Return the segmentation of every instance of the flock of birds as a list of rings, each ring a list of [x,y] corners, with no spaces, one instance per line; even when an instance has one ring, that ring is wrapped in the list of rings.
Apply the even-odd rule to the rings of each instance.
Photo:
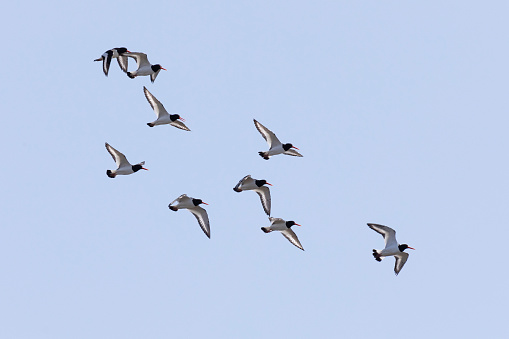
[[[291,226],[301,226],[294,221],[271,217],[271,198],[269,189],[266,185],[273,186],[263,179],[255,179],[247,175],[232,189],[236,192],[253,191],[259,195],[264,212],[269,216],[270,226],[261,228],[262,232],[269,233],[277,230],[294,245],[303,251],[304,249]],[[152,84],[161,70],[167,70],[158,64],[153,65],[149,62],[146,53],[130,52],[125,47],[109,49],[99,58],[93,61],[102,61],[104,73],[107,77],[112,59],[116,59],[122,71],[126,73],[128,77],[132,79],[139,76],[150,76]],[[394,272],[397,276],[408,259],[409,254],[403,251],[407,249],[415,249],[405,244],[398,244],[395,234],[395,230],[387,226],[378,224],[368,223],[369,227],[383,236],[385,243],[385,248],[381,250],[373,249],[373,257],[380,262],[384,257],[395,256]],[[206,210],[199,205],[208,205],[204,201],[182,194],[168,205],[170,210],[175,211],[186,209],[195,216],[201,228],[208,238],[210,238],[210,224]],[[259,152],[260,156],[266,160],[275,155],[284,154],[299,157],[303,157],[291,143],[281,143],[274,133],[253,118],[256,128],[269,145],[269,150]],[[177,114],[169,114],[159,100],[149,92],[147,88],[143,87],[145,96],[157,116],[156,120],[146,124],[150,127],[167,124],[186,131],[191,131],[184,123],[184,119]],[[132,165],[123,154],[105,142],[106,148],[117,165],[117,169],[105,171],[108,177],[114,178],[118,175],[129,175],[141,170],[149,170],[143,167],[145,161]],[[128,57],[135,59],[138,68],[133,72],[128,71]]]

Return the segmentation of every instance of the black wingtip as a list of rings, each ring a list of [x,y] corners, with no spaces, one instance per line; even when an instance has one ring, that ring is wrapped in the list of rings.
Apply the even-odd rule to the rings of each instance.
[[[261,230],[266,233],[270,233],[270,230],[266,229],[268,228],[262,227],[261,226]]]
[[[170,206],[168,206],[170,210],[175,211],[179,210],[174,206],[168,205]]]
[[[154,127],[155,125],[152,123],[148,123],[146,124],[150,127]]]
[[[128,72],[126,73],[129,78],[133,79],[136,77],[132,75],[131,72]]]
[[[114,173],[110,170],[107,170],[106,173],[109,178],[114,178],[116,177],[116,173]]]
[[[242,192],[242,189],[234,187],[233,190],[236,192]]]

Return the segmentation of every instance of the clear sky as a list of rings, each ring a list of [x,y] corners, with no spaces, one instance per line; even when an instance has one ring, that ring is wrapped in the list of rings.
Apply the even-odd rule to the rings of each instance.
[[[76,2],[52,1],[10,1],[1,5],[3,37],[0,132],[1,145],[0,334],[2,338],[386,338],[507,338],[508,272],[508,93],[507,1],[441,1],[88,1]],[[264,234],[259,227],[270,225],[255,192],[236,193],[231,189],[246,174],[272,182],[272,215],[302,224],[294,229],[306,251],[300,251],[278,233]],[[165,67],[153,85],[147,76],[129,80],[113,60],[108,78],[94,59],[112,47],[147,53],[150,61]],[[394,276],[392,257],[376,263],[370,252],[383,247],[383,238],[366,226],[367,221],[396,228],[398,240],[415,248],[399,276]],[[299,148],[304,158],[278,156],[266,161],[256,153],[269,148],[252,123],[254,118]],[[207,239],[189,211],[171,212],[166,205],[182,193],[205,200],[211,224],[211,240]],[[156,118],[143,93],[144,85],[172,112],[184,117],[191,133],[168,126],[147,127]],[[133,164],[145,160],[148,170],[110,180],[105,172],[115,166],[103,143],[107,142],[125,154]]]

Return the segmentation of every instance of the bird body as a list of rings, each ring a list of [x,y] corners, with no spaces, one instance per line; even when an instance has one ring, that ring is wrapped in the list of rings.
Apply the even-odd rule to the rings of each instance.
[[[168,205],[169,209],[173,211],[177,211],[180,209],[186,209],[190,211],[196,218],[201,228],[208,238],[210,238],[210,225],[208,217],[207,211],[198,205],[202,204],[209,205],[200,199],[196,199],[188,196],[186,194],[182,194]],[[178,203],[175,205],[171,205],[176,202]]]
[[[164,107],[160,101],[154,96],[150,93],[146,87],[143,87],[145,96],[155,113],[157,117],[157,119],[151,123],[147,123],[148,126],[153,127],[159,125],[169,124],[175,127],[183,130],[190,131],[190,129],[181,121],[185,121],[180,115],[176,114],[169,114]]]
[[[251,175],[247,175],[239,181],[237,185],[232,189],[237,192],[240,192],[248,190],[252,190],[256,192],[259,196],[263,207],[266,214],[270,216],[271,202],[270,191],[268,187],[263,185],[268,185],[273,186],[264,179],[260,180],[252,179]]]
[[[381,250],[373,249],[373,255],[375,259],[380,262],[384,257],[391,256],[395,256],[395,264],[394,271],[397,276],[401,270],[406,262],[408,258],[409,254],[403,251],[408,248],[416,250],[414,248],[410,247],[406,244],[398,244],[395,234],[396,234],[395,230],[387,226],[382,225],[378,224],[368,223],[367,225],[372,229],[384,237],[385,244],[385,248]]]
[[[163,68],[158,64],[152,65],[148,60],[146,53],[132,52],[124,54],[127,56],[132,58],[136,60],[137,64],[137,70],[132,72],[127,72],[127,75],[132,79],[138,76],[150,76],[151,82],[154,82],[161,69],[167,70]]]
[[[272,156],[280,154],[284,154],[293,156],[302,157],[300,153],[295,150],[299,149],[290,143],[282,144],[279,140],[274,133],[257,121],[258,120],[253,119],[255,126],[260,133],[267,142],[269,146],[269,150],[265,152],[259,152],[259,155],[267,161]]]
[[[123,72],[127,72],[128,62],[128,58],[123,54],[130,52],[124,47],[119,48],[114,48],[109,50],[102,54],[100,58],[93,60],[95,61],[103,61],[103,71],[106,76],[108,76],[109,69],[112,58],[117,58],[118,63]]]
[[[107,174],[109,178],[114,178],[118,175],[128,175],[136,172],[142,169],[147,170],[146,168],[142,167],[145,163],[145,161],[139,163],[134,165],[131,165],[123,153],[120,152],[107,143],[105,143],[106,148],[112,157],[115,162],[117,166],[117,170],[107,170]]]
[[[300,249],[304,250],[297,236],[291,228],[293,225],[302,226],[292,221],[286,221],[280,218],[276,218],[268,217],[272,224],[268,227],[261,227],[262,231],[266,233],[269,233],[273,231],[278,231],[294,245]]]

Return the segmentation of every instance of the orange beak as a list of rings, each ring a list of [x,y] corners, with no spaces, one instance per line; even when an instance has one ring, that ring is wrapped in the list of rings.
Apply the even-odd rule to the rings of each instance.
[[[268,185],[273,186],[273,185],[267,182],[265,183]]]
[[[147,170],[149,169],[145,168],[141,167],[143,168],[142,169]]]
[[[209,205],[209,204],[202,201],[202,204]]]
[[[415,250],[415,248],[409,247],[407,248],[414,250]]]
[[[167,70],[165,68],[161,67],[162,70]]]
[[[182,121],[185,122],[185,119],[181,117],[178,119]]]
[[[297,224],[294,225],[301,226],[303,225]]]
[[[300,149],[294,146],[291,147],[298,150]]]

